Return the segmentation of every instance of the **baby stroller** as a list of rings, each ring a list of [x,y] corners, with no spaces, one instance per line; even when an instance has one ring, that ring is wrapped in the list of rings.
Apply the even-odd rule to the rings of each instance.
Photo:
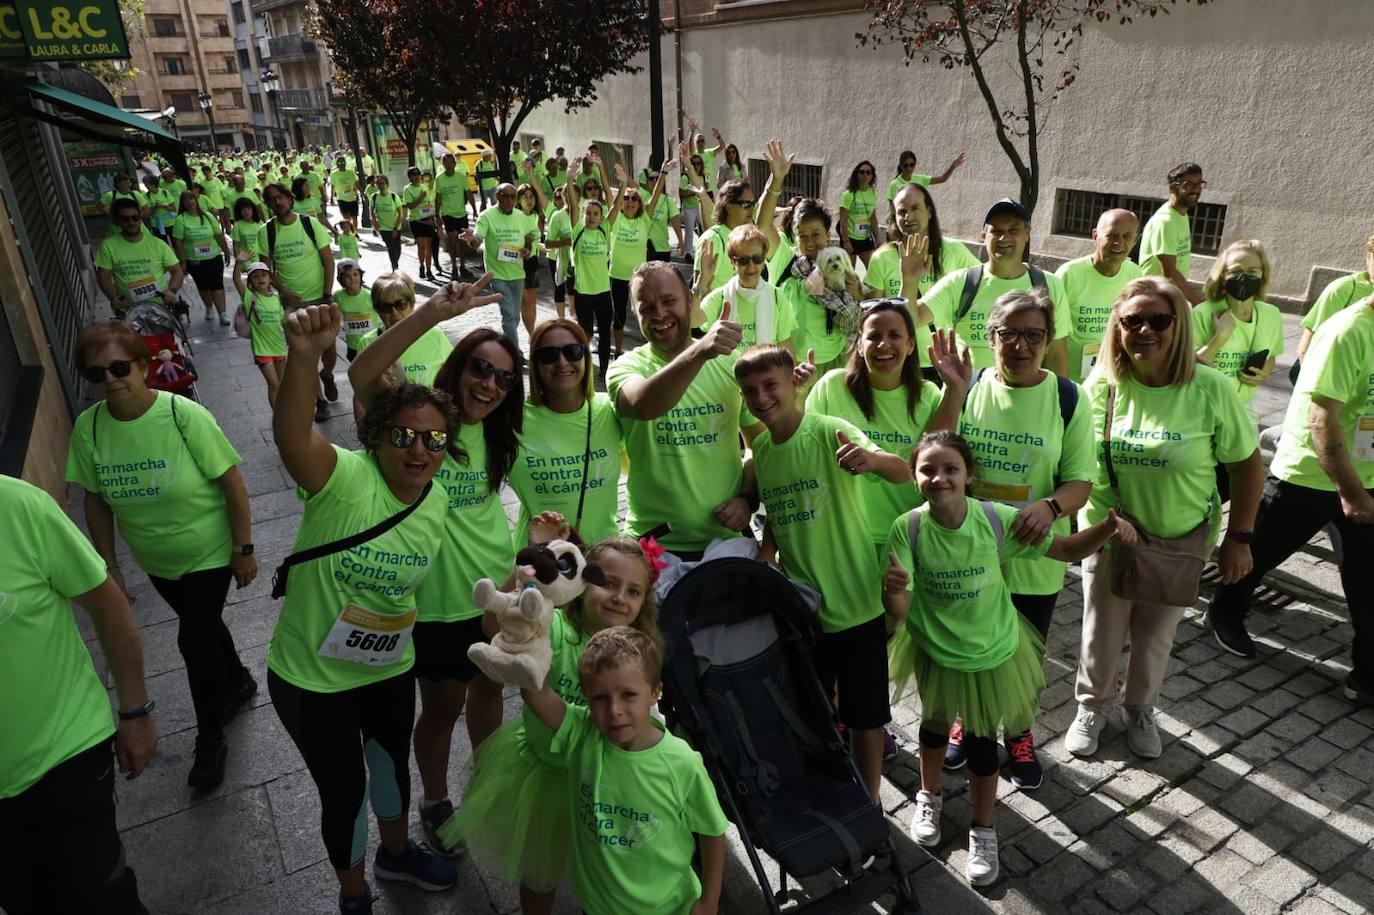
[[[170,311],[157,302],[149,301],[136,304],[125,312],[123,319],[142,339],[150,356],[147,383],[152,389],[181,394],[198,401],[196,387],[197,375],[192,360],[193,352],[189,337],[182,322]],[[158,354],[165,350],[170,354],[170,359],[161,359]]]
[[[811,650],[821,632],[818,619],[783,574],[751,559],[724,558],[702,563],[674,585],[659,609],[659,619],[667,646],[664,670],[665,711],[669,719],[702,754],[728,817],[739,829],[769,910],[777,914],[786,898],[788,877],[799,879],[834,871],[844,882],[836,890],[795,910],[810,915],[853,913],[891,891],[898,897],[894,912],[903,915],[920,911],[911,879],[899,866],[884,814],[868,795],[812,661]],[[780,864],[779,887],[772,888],[756,849],[761,849]]]

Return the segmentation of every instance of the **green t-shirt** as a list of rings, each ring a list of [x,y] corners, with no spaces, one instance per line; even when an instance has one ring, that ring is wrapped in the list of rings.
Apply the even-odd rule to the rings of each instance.
[[[1312,444],[1308,421],[1312,394],[1342,402],[1339,421],[1350,449],[1356,471],[1365,489],[1374,489],[1374,308],[1364,305],[1342,309],[1319,327],[1307,352],[1288,408],[1277,450],[1271,468],[1272,475],[1295,485],[1332,492],[1336,487],[1322,468]]]
[[[1330,317],[1354,303],[1363,301],[1374,294],[1374,286],[1366,271],[1358,271],[1332,281],[1322,291],[1313,305],[1303,317],[1301,325],[1305,330],[1314,331]]]
[[[360,286],[358,294],[349,294],[342,286],[333,292],[333,301],[339,305],[341,313],[341,330],[347,347],[359,351],[366,345],[362,339],[370,334],[376,324],[370,291],[366,286]]]
[[[417,184],[411,183],[404,187],[401,194],[403,204],[408,209],[407,219],[416,221],[430,219],[434,214],[434,194],[432,185]]]
[[[998,503],[992,503],[1005,532],[1000,553],[995,533],[979,500],[968,497],[964,521],[957,530],[942,527],[929,512],[929,505],[914,510],[924,514],[919,526],[915,558],[909,539],[910,511],[898,517],[891,526],[887,547],[906,571],[912,599],[905,624],[911,637],[938,665],[955,670],[973,672],[993,669],[1010,659],[1019,645],[1018,616],[1001,566],[1010,560],[1041,558],[1053,541],[1048,535],[1038,544],[1022,544],[1008,534],[1017,510]]]
[[[895,244],[885,244],[872,255],[863,282],[881,297],[895,297],[902,295],[902,281],[900,265],[900,253]],[[979,260],[962,242],[951,238],[942,238],[940,263],[941,277],[960,270],[979,265]],[[924,366],[929,363],[928,351],[933,343],[933,336],[928,325],[917,324],[915,354]],[[924,296],[939,278],[934,275],[933,263],[918,283],[918,296]]]
[[[731,230],[719,223],[702,233],[696,245],[694,257],[694,272],[698,277],[700,282],[704,281],[708,291],[713,290],[724,284],[735,272],[727,251],[728,239]],[[703,252],[708,248],[716,254],[716,265],[714,274],[710,277],[700,277]]]
[[[1066,309],[1055,309],[1055,325],[1064,322],[1067,315],[1069,361],[1068,376],[1079,384],[1090,374],[1096,363],[1114,301],[1126,284],[1142,275],[1141,268],[1130,259],[1124,260],[1115,276],[1105,276],[1098,271],[1089,255],[1065,262],[1055,273],[1064,288]]]
[[[305,199],[301,200],[297,200],[293,202],[293,212],[299,216],[304,215],[311,216],[319,218],[323,210],[322,204],[318,199],[311,195],[307,195]]]
[[[753,466],[757,476],[760,501],[766,506],[768,526],[778,545],[781,562],[788,575],[811,586],[822,595],[818,618],[827,633],[849,629],[882,615],[881,573],[868,529],[863,480],[837,465],[837,432],[842,430],[853,444],[873,449],[866,436],[854,425],[836,417],[807,412],[791,437],[780,445],[773,441],[771,430],[764,429],[753,441]]]
[[[174,203],[179,201],[181,194],[185,192],[188,188],[187,182],[179,178],[169,181],[163,181],[160,186],[172,196]]]
[[[526,544],[530,517],[542,511],[557,511],[576,524],[585,543],[594,543],[617,535],[618,487],[623,447],[619,421],[608,396],[598,392],[591,402],[590,446],[588,442],[588,407],[564,415],[543,406],[525,405],[521,447],[510,475],[510,484],[522,503],[513,541],[518,549]],[[585,479],[585,493],[580,524],[575,521]],[[590,447],[590,463],[583,463]]]
[[[221,181],[217,179],[204,179],[201,183],[204,190],[204,197],[208,198],[211,211],[218,211],[224,209],[225,205],[224,198],[228,187]]]
[[[1159,255],[1173,255],[1176,259],[1176,268],[1183,277],[1189,277],[1192,241],[1190,222],[1188,214],[1177,210],[1166,201],[1149,219],[1142,230],[1139,251],[1140,266],[1144,275],[1163,275],[1163,270],[1158,260]]]
[[[1029,269],[1014,279],[1000,279],[985,267],[972,306],[955,327],[955,320],[964,286],[966,271],[959,271],[947,274],[921,297],[921,302],[929,308],[936,328],[955,329],[961,343],[971,348],[974,368],[990,368],[995,362],[987,337],[986,324],[996,299],[1008,291],[1025,291],[1033,288]],[[1059,278],[1052,274],[1045,274],[1046,292],[1055,306],[1056,315],[1065,299],[1064,289]],[[1068,337],[1069,329],[1065,322],[1055,321],[1054,339]]]
[[[552,650],[552,659],[546,681],[548,686],[570,706],[586,707],[586,700],[582,692],[578,672],[578,663],[590,636],[578,630],[568,621],[562,608],[555,608],[549,631],[549,638]]]
[[[767,266],[769,280],[777,286],[783,274],[795,256],[795,248],[792,242],[781,229],[778,233],[778,240],[776,249],[769,256]]]
[[[1192,383],[1153,389],[1130,380],[1118,387],[1112,432],[1113,465],[1120,482],[1120,503],[1152,535],[1171,539],[1192,531],[1204,518],[1211,518],[1214,529],[1220,516],[1214,467],[1219,463],[1234,463],[1247,459],[1258,447],[1256,427],[1237,394],[1234,382],[1207,365],[1197,365]],[[1100,459],[1090,500],[1080,515],[1080,528],[1101,521],[1117,502],[1118,494],[1110,487],[1104,465]],[[1100,453],[1108,390],[1106,373],[1100,366],[1083,386],[1093,409],[1094,448]]]
[[[558,241],[571,239],[572,234],[570,214],[566,208],[551,210],[546,216],[546,240],[551,241]],[[571,262],[570,250],[566,245],[552,249],[546,249],[552,257],[556,251],[556,257],[565,270]]]
[[[143,231],[137,241],[131,243],[121,234],[108,235],[100,245],[95,260],[95,266],[112,272],[116,292],[130,304],[151,300],[167,287],[167,271],[179,263],[176,255],[168,244],[149,232]]]
[[[263,225],[257,242],[258,250],[266,256],[270,249],[276,274],[286,289],[298,295],[303,302],[313,302],[324,297],[325,282],[323,262],[317,252],[330,247],[330,235],[318,221],[313,223],[314,238],[313,245],[304,228],[305,216],[298,216],[288,226],[275,219]],[[276,226],[275,248],[269,245],[268,230],[275,222]]]
[[[481,422],[460,426],[458,446],[467,456],[466,464],[460,464],[450,455],[446,456],[434,483],[448,497],[444,525],[445,553],[421,587],[417,597],[420,622],[453,622],[481,616],[483,611],[475,605],[472,597],[474,584],[484,578],[491,578],[499,584],[506,578],[513,566],[516,552],[499,490],[491,491],[486,463],[487,449]]]
[[[668,548],[699,552],[714,539],[736,536],[715,521],[714,509],[739,494],[742,478],[739,438],[740,425],[752,425],[756,422],[745,409],[733,372],[733,360],[715,357],[705,362],[674,408],[654,420],[639,420],[619,415],[632,470],[627,476],[627,531],[638,537],[665,523],[671,526],[671,532],[657,539]],[[646,343],[617,359],[607,372],[607,392],[615,403],[622,385],[633,377],[650,377],[669,364]],[[664,481],[672,481],[672,498],[665,498]]]
[[[1234,330],[1223,347],[1213,355],[1212,363],[1217,370],[1233,380],[1241,399],[1247,406],[1252,403],[1259,386],[1242,383],[1239,378],[1250,355],[1268,349],[1270,358],[1276,358],[1283,353],[1283,316],[1276,307],[1264,301],[1256,300],[1250,322],[1237,322]],[[1192,314],[1195,347],[1200,349],[1210,341],[1215,333],[1214,321],[1227,308],[1226,301],[1206,301],[1195,307]]]
[[[208,410],[197,403],[166,392],[157,392],[153,405],[138,418],[126,422],[113,418],[103,400],[84,411],[76,420],[69,444],[66,478],[106,501],[137,564],[151,575],[175,580],[190,572],[228,566],[232,544],[225,493],[215,481],[241,460]]]
[[[1097,456],[1093,443],[1091,407],[1081,393],[1066,429],[1059,408],[1058,381],[1048,370],[1037,384],[1023,388],[1008,387],[997,378],[995,370],[985,370],[969,393],[960,419],[959,432],[968,442],[978,464],[972,493],[975,497],[1007,504],[1018,510],[1030,503],[1051,496],[1059,484],[1071,481],[1094,481]],[[1003,570],[1012,594],[1053,595],[1063,588],[1066,563],[1041,557],[1008,561]],[[1066,515],[1053,522],[1052,532],[1063,537],[1070,534],[1070,521]]]
[[[442,171],[435,176],[433,186],[434,192],[439,204],[441,216],[447,216],[453,218],[464,218],[466,214],[466,193],[469,187],[469,172],[465,163],[457,162],[452,176]]]
[[[355,202],[357,198],[357,189],[358,179],[356,173],[347,167],[330,172],[330,181],[336,200],[344,202]]]
[[[499,169],[494,161],[478,160],[475,170],[480,190],[489,191],[495,189],[498,183]]]
[[[221,255],[216,237],[222,231],[219,222],[212,217],[203,213],[198,217],[182,212],[174,220],[172,226],[172,237],[183,242],[185,257],[188,262],[199,262],[213,259]]]
[[[873,233],[870,219],[877,206],[877,198],[876,189],[844,190],[839,207],[848,211],[848,237],[853,240],[873,240]]]
[[[132,189],[129,191],[121,192],[116,190],[106,191],[101,198],[101,204],[108,212],[115,200],[126,199],[134,201],[140,208],[147,206],[146,197],[142,192]]]
[[[427,385],[432,385],[436,376],[453,349],[453,345],[439,327],[433,327],[426,331],[404,351],[397,363],[408,382]],[[379,325],[359,338],[357,349],[364,348],[375,340],[385,329]]]
[[[930,188],[933,177],[925,174],[913,173],[909,179],[903,179],[899,174],[890,182],[887,192],[887,199],[892,202],[906,184],[917,184],[923,187]]]
[[[737,288],[731,302],[731,321],[740,324],[742,329],[741,341],[734,352],[735,356],[741,355],[744,349],[757,343],[785,343],[789,341],[796,328],[790,299],[783,295],[766,280],[760,279],[758,286],[753,289]],[[718,321],[723,310],[726,289],[721,285],[704,297],[700,305],[707,318],[702,328],[707,329]],[[771,339],[759,340],[758,309],[759,299],[770,289],[774,305]]]
[[[444,546],[446,503],[437,480],[427,497],[406,519],[367,543],[292,567],[288,589],[274,630],[267,657],[267,668],[293,685],[314,692],[335,693],[391,678],[411,669],[415,656],[408,625],[414,618],[417,588],[435,567],[447,561],[453,546]],[[345,538],[367,529],[407,508],[390,491],[372,454],[345,450],[335,445],[337,465],[322,490],[305,499],[304,513],[291,551],[297,552]],[[403,636],[404,648],[394,660],[376,664],[347,657],[353,634],[371,631]]]
[[[306,179],[309,189],[309,196],[314,199],[321,208],[323,207],[323,197],[322,190],[326,180],[324,176],[319,172],[313,170],[307,173],[302,173],[302,177]]]
[[[100,586],[107,576],[105,562],[47,492],[17,478],[0,475],[0,569],[0,693],[8,698],[4,715],[0,715],[0,799],[18,796],[60,763],[110,737],[115,730],[106,689],[93,668],[92,658],[76,626],[69,600]]]
[[[493,274],[496,279],[511,281],[524,280],[524,246],[529,228],[526,213],[515,208],[509,213],[502,212],[499,206],[485,208],[478,218],[474,234],[482,241],[485,269]]]
[[[586,912],[633,912],[645,915],[686,915],[701,895],[701,883],[691,863],[697,847],[696,835],[722,836],[729,827],[699,753],[683,740],[665,730],[655,747],[633,752],[616,747],[597,730],[586,708],[569,705],[559,729],[550,741],[548,729],[539,724],[526,730],[535,741],[544,740],[569,773],[567,788],[568,817],[572,825],[570,875],[576,901]]]
[[[834,369],[827,373],[815,384],[806,401],[806,411],[838,417],[854,425],[875,445],[908,460],[941,400],[940,390],[933,383],[923,380],[914,413],[908,412],[906,387],[887,391],[873,389],[874,414],[872,419],[866,417],[846,385],[844,369]],[[921,495],[913,483],[892,483],[875,474],[865,474],[861,478],[870,543],[885,544],[893,518],[921,503]]]
[[[242,252],[249,252],[255,260],[266,253],[258,249],[258,242],[263,224],[246,220],[239,220],[233,224],[231,240],[235,247],[235,253]]]
[[[364,154],[362,157],[363,168],[365,175],[371,176],[375,174],[375,159],[369,154]]]
[[[380,231],[395,231],[399,225],[401,204],[400,199],[394,192],[388,192],[384,195],[374,190],[369,197],[374,224]]]
[[[179,202],[179,196],[171,192],[165,187],[160,187],[156,190],[145,194],[146,205],[151,209],[150,217],[155,227],[162,229],[170,225],[175,217]]]
[[[683,174],[679,180],[679,186],[680,190],[679,194],[681,210],[695,210],[700,208],[700,200],[695,193],[691,193],[688,189],[691,187],[691,183],[687,175]]]
[[[604,222],[593,229],[581,224],[573,228],[572,259],[575,272],[574,291],[579,294],[598,294],[610,292],[610,235]]]
[[[642,210],[638,217],[631,218],[622,213],[616,219],[611,229],[611,251],[610,274],[612,278],[627,281],[632,277],[634,269],[647,260],[647,244],[652,221]]]
[[[285,318],[285,312],[279,296],[275,294],[261,295],[249,290],[245,298],[248,311],[250,334],[250,346],[254,357],[286,356],[288,349],[285,338],[283,323]]]
[[[805,354],[809,348],[815,350],[816,364],[824,366],[842,356],[848,346],[848,338],[837,326],[827,330],[827,309],[806,290],[802,279],[788,276],[779,283],[780,292],[790,302],[796,329],[793,336],[794,353]]]
[[[671,250],[669,235],[669,226],[672,219],[678,217],[681,209],[678,200],[668,192],[661,194],[658,202],[651,213],[652,222],[649,237],[649,243],[654,252],[667,252]],[[642,189],[647,199],[650,191]]]

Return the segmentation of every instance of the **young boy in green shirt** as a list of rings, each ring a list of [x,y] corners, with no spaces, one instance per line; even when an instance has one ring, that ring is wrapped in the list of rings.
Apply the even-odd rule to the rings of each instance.
[[[891,719],[887,685],[886,627],[879,583],[881,573],[869,534],[861,473],[875,473],[894,483],[912,481],[904,458],[876,449],[859,429],[843,419],[804,411],[798,404],[795,362],[790,351],[774,344],[760,344],[745,350],[733,367],[745,405],[767,427],[753,441],[753,463],[760,499],[767,509],[767,525],[759,558],[770,561],[780,552],[786,573],[823,594],[819,612],[823,634],[813,654],[817,669],[827,688],[838,687],[840,719],[846,726],[855,760],[875,803],[879,797],[883,747],[883,726]]]

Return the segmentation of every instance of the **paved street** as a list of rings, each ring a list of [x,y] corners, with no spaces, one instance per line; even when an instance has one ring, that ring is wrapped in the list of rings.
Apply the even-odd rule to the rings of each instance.
[[[1284,565],[1284,596],[1250,617],[1262,653],[1249,662],[1221,652],[1192,610],[1180,627],[1159,712],[1166,753],[1157,761],[1141,764],[1127,750],[1119,723],[1107,731],[1097,760],[1072,760],[1059,738],[1074,717],[1073,687],[1081,617],[1080,578],[1072,571],[1049,639],[1046,689],[1036,733],[1049,774],[1040,790],[1021,794],[1004,781],[997,816],[1004,878],[981,894],[968,888],[962,877],[970,809],[965,775],[945,777],[945,842],[930,855],[904,838],[915,788],[917,708],[904,706],[895,711],[902,752],[887,768],[883,800],[928,912],[1239,912],[1353,913],[1374,910],[1374,709],[1357,710],[1340,695],[1352,637],[1325,540]],[[140,571],[126,560],[161,737],[158,756],[140,780],[119,784],[119,824],[146,903],[154,913],[325,913],[335,911],[336,884],[319,837],[316,791],[263,692],[231,728],[228,776],[219,790],[197,797],[184,785],[193,747],[193,717],[172,615]],[[266,394],[246,343],[191,310],[201,397],[240,452],[252,502],[260,576],[250,588],[232,593],[225,617],[249,668],[265,683],[264,657],[279,605],[267,595],[272,571],[289,550],[301,509],[271,444]],[[517,910],[516,891],[463,862],[458,889],[437,896],[382,884],[378,913],[505,913]],[[743,853],[736,845],[727,864],[726,913],[765,912]],[[1281,418],[1297,321],[1287,316],[1290,355],[1257,401],[1267,425]],[[325,428],[337,442],[353,444],[349,393],[341,359],[338,378],[343,394]],[[470,753],[461,727],[453,745],[452,783],[464,784]],[[371,280],[387,266],[381,244],[364,235],[364,262]],[[446,328],[455,337],[478,320],[497,323],[492,308]],[[545,274],[540,313],[552,313]],[[565,891],[558,912],[577,911]],[[412,247],[402,267],[415,273]]]

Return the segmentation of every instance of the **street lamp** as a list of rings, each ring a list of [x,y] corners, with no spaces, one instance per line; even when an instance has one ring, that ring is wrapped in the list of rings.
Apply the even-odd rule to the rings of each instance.
[[[204,91],[199,94],[198,99],[201,108],[208,120],[211,148],[213,154],[218,154],[218,144],[213,113],[213,99],[211,93]]]
[[[281,131],[279,106],[277,100],[277,94],[279,90],[280,82],[278,75],[271,68],[265,68],[260,75],[260,80],[268,95],[272,112],[274,145],[278,148],[284,148],[284,143],[278,142],[278,135]]]
[[[174,106],[170,105],[161,112],[161,118],[167,122],[177,140],[180,140],[179,133],[176,126],[177,111]]]

